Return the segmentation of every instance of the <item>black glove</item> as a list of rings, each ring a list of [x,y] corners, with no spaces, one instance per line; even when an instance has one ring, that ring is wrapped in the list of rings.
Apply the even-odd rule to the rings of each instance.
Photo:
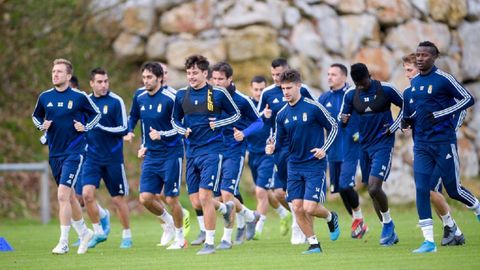
[[[412,127],[413,125],[413,119],[411,118],[402,118],[401,123],[401,129],[408,129]]]

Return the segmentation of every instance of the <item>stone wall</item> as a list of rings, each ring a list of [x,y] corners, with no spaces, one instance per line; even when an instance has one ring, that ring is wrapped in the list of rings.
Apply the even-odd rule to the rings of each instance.
[[[305,82],[320,93],[322,89],[327,89],[326,70],[332,62],[341,62],[348,66],[356,61],[368,64],[374,78],[391,82],[402,90],[409,84],[402,73],[401,56],[414,51],[419,41],[430,40],[438,46],[442,54],[437,63],[439,67],[451,73],[478,97],[480,97],[480,84],[478,80],[480,73],[480,51],[476,47],[480,40],[480,0],[295,0],[291,1],[277,0],[256,1],[252,0],[223,0],[219,1],[207,0],[186,1],[182,0],[141,0],[131,1],[108,0],[94,0],[91,7],[99,10],[113,6],[93,19],[98,30],[111,42],[116,55],[128,62],[137,63],[149,60],[162,60],[170,65],[169,84],[176,87],[185,86],[184,58],[197,52],[208,57],[211,62],[226,60],[234,66],[234,78],[240,89],[246,89],[250,77],[260,74],[269,77],[269,65],[272,59],[281,56],[288,58],[291,65],[302,72]],[[385,187],[395,201],[412,201],[414,197],[411,169],[411,139],[398,134],[391,176]],[[459,145],[463,177],[477,176],[479,171],[478,162],[480,139],[477,129],[480,125],[480,107],[476,105],[469,115],[468,123],[459,132]]]

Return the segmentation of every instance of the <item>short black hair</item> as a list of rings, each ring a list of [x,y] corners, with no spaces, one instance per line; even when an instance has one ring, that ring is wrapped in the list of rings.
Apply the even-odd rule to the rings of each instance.
[[[289,66],[287,60],[283,58],[277,58],[272,61],[271,66],[273,68],[282,67],[289,68]]]
[[[70,80],[70,86],[71,84],[73,88],[77,88],[78,90],[79,86],[79,83],[78,78],[74,75],[73,74]]]
[[[107,75],[107,71],[100,67],[99,67],[92,69],[90,72],[90,81],[94,81],[96,75],[98,74],[103,75]]]
[[[219,62],[212,66],[212,72],[216,71],[218,72],[222,72],[225,74],[226,78],[229,78],[233,76],[233,70],[230,64],[226,63],[228,62]]]
[[[340,69],[342,73],[346,76],[348,76],[348,71],[346,66],[340,63],[334,63],[329,66],[331,67],[336,67]]]
[[[258,76],[255,76],[251,79],[250,84],[255,83],[260,83],[264,82],[265,83],[267,82],[265,77],[260,75],[256,75]]]
[[[418,47],[427,47],[431,48],[431,51],[432,49],[434,55],[437,56],[440,54],[440,53],[437,47],[433,42],[427,41],[423,41],[418,44]]]
[[[280,78],[280,82],[283,83],[301,83],[301,76],[299,72],[297,70],[293,69],[289,69],[281,73]]]
[[[185,69],[189,69],[194,67],[195,65],[202,71],[208,71],[209,69],[209,64],[210,64],[206,57],[205,57],[201,55],[192,55],[187,58],[185,62]]]
[[[157,77],[159,78],[163,78],[163,69],[161,65],[157,62],[147,62],[146,65],[145,63],[141,69],[142,72],[146,70],[150,71],[152,73]]]
[[[350,76],[351,75],[353,81],[356,82],[357,82],[370,77],[370,74],[368,69],[366,65],[362,63],[356,63],[351,66]]]

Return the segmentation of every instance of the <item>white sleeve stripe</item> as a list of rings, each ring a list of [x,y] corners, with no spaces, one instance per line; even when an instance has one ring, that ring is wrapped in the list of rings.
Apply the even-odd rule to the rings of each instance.
[[[261,95],[259,101],[257,105],[257,111],[260,111],[260,107],[262,103],[264,94],[265,93],[268,91],[272,90],[275,86],[275,84],[273,84],[267,87],[262,90]],[[263,115],[263,110],[262,113]]]
[[[257,109],[250,98],[239,91],[237,91],[237,95],[238,94],[246,100],[252,109],[255,113],[257,117],[260,117],[260,115]]]
[[[118,101],[120,105],[122,117],[122,124],[121,126],[111,127],[106,127],[100,124],[98,126],[103,130],[110,132],[122,132],[126,130],[127,130],[128,126],[127,116],[125,106],[122,98],[114,93],[113,92],[109,92],[109,96],[110,96]]]
[[[318,101],[318,97],[315,95],[313,93],[310,89],[306,84],[301,84],[301,87],[305,88],[310,95],[312,99],[316,101],[317,99]]]
[[[217,127],[221,127],[232,123],[236,121],[240,118],[240,112],[237,106],[233,100],[231,96],[227,91],[226,89],[222,88],[216,88],[216,87],[212,89],[215,90],[223,92],[224,94],[227,98],[234,108],[236,112],[235,114],[227,118],[217,121],[215,121],[215,126]]]
[[[335,138],[338,132],[338,126],[334,118],[330,116],[330,114],[324,107],[324,106],[317,102],[308,98],[303,98],[306,102],[316,106],[321,110],[324,115],[331,125],[332,127],[329,134],[325,140],[324,144],[321,148],[325,151],[333,144]]]
[[[401,120],[403,117],[403,108],[400,108],[400,111],[397,117],[392,124],[389,129],[391,133],[394,133],[400,126]],[[393,84],[386,82],[381,82],[382,87],[383,86],[386,86],[394,90],[397,95],[399,96],[403,104],[403,96]]]
[[[186,129],[181,127],[177,125],[173,119],[171,119],[171,123],[174,129],[176,129],[179,134],[184,135],[185,135],[186,131]]]
[[[277,129],[278,124],[275,118],[275,133],[273,134],[273,138],[276,143]],[[282,111],[283,111],[287,108],[288,104],[287,102],[278,112],[277,115],[277,119],[278,117]]]
[[[438,69],[437,69],[436,73],[443,77],[447,79],[464,98],[455,104],[449,107],[439,111],[433,112],[434,117],[436,118],[447,115],[456,111],[462,107],[470,101],[471,97],[470,95],[465,88],[460,85],[453,77],[453,76]]]
[[[345,101],[345,99],[347,95],[350,91],[354,91],[355,89],[353,88],[351,88],[346,90],[342,100],[342,104],[340,108],[339,115],[338,113],[337,120],[340,121],[341,121],[341,115],[344,107]]]
[[[86,130],[91,130],[99,121],[101,116],[100,112],[98,108],[88,96],[85,92],[77,90],[73,88],[71,89],[76,92],[84,95],[87,99],[89,103],[95,111],[97,114],[92,121],[91,121],[85,125]]]
[[[459,131],[458,130],[461,126],[463,124],[465,117],[466,119],[467,112],[468,111],[464,110],[460,113],[460,116],[459,116],[455,131]]]

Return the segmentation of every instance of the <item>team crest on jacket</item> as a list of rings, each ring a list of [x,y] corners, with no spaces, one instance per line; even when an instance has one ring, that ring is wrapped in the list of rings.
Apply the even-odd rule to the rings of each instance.
[[[162,110],[162,104],[158,104],[157,108],[157,112],[160,113]]]
[[[307,122],[308,119],[307,114],[305,111],[302,116],[302,118],[303,122]]]
[[[68,109],[72,109],[73,107],[73,101],[71,100],[69,100],[67,106]]]
[[[104,105],[103,110],[103,114],[107,114],[108,112],[108,105]]]
[[[429,85],[428,88],[427,92],[429,93],[427,94],[431,94],[432,92],[432,85]]]

